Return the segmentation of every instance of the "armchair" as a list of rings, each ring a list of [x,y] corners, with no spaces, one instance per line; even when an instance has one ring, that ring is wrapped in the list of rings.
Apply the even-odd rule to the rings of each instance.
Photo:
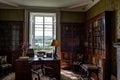
[[[12,64],[8,63],[7,60],[7,56],[0,56],[0,76],[6,75],[7,74],[11,72],[12,72]]]
[[[26,56],[33,57],[34,57],[34,49],[30,48],[32,49],[28,49],[27,52]]]

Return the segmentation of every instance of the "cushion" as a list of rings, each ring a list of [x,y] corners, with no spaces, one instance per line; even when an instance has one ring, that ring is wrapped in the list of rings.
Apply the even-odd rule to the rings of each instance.
[[[7,61],[7,56],[0,56],[0,64],[6,63]]]
[[[13,66],[10,64],[1,64],[1,68],[3,69],[8,68]]]

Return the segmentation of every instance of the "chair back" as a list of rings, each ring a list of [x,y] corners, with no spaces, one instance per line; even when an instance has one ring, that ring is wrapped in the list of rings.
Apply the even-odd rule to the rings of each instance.
[[[43,51],[39,51],[38,53],[37,51],[37,56],[40,57],[45,57],[43,56],[47,53]]]
[[[32,49],[28,49],[26,56],[33,57],[34,57],[34,49],[30,48]]]
[[[46,57],[51,58],[52,58],[52,53],[46,53]]]

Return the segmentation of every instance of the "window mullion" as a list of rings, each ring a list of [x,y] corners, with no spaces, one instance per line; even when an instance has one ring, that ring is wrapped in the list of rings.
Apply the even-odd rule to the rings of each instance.
[[[53,22],[52,20],[52,27],[53,31],[52,34],[54,40],[55,38],[54,33],[55,35],[54,28],[54,17],[52,18]]]
[[[45,42],[45,16],[43,16],[43,48],[45,48],[45,44],[44,46]]]
[[[34,45],[35,42],[35,17],[34,15],[33,21],[33,25],[32,30],[33,36],[32,40],[33,38],[32,42],[34,43],[32,43],[34,48],[35,44]]]

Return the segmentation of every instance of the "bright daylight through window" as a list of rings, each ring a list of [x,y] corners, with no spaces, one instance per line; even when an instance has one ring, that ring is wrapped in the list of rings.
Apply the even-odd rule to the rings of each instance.
[[[29,35],[30,33],[29,38],[29,43],[30,43],[32,48],[33,48],[37,51],[43,50],[44,51],[53,51],[53,47],[51,45],[52,40],[56,38],[56,14],[54,13],[35,13],[31,12],[30,15],[30,20]]]

